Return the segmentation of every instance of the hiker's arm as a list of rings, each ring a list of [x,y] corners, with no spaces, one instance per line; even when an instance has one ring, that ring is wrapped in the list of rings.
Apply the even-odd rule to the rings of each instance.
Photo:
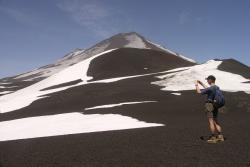
[[[197,82],[203,87],[206,89],[207,88],[208,88],[204,83],[198,80]]]
[[[195,85],[197,93],[200,94],[201,94],[201,91],[199,87],[199,81],[196,81]]]

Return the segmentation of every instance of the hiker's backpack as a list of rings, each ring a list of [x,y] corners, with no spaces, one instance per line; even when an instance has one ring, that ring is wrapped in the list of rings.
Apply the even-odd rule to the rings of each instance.
[[[221,108],[221,107],[225,106],[225,98],[222,92],[218,86],[215,86],[214,89],[214,95],[215,95],[214,99],[214,103],[217,108]]]

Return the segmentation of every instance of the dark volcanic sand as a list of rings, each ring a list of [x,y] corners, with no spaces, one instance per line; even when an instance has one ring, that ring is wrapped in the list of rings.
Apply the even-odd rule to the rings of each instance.
[[[226,93],[227,101],[227,109],[225,114],[220,114],[221,122],[225,134],[227,138],[226,142],[214,145],[208,144],[201,140],[199,136],[208,135],[207,122],[203,112],[203,98],[191,91],[186,91],[180,96],[171,95],[170,92],[161,91],[159,87],[149,83],[156,79],[151,76],[129,79],[113,83],[107,84],[92,84],[78,87],[54,94],[50,97],[35,102],[32,106],[22,110],[1,115],[0,120],[5,120],[29,116],[44,115],[66,112],[82,112],[85,107],[114,103],[132,101],[155,100],[159,103],[151,103],[128,105],[106,109],[101,109],[85,111],[85,114],[103,113],[115,113],[130,116],[143,121],[166,124],[164,127],[157,127],[104,132],[90,133],[61,136],[13,141],[0,142],[0,164],[4,167],[34,167],[38,166],[43,167],[67,167],[71,166],[80,167],[97,167],[138,166],[142,167],[163,166],[161,167],[170,166],[226,167],[245,166],[250,165],[250,115],[248,103],[250,100],[250,96],[243,93]]]
[[[126,130],[79,134],[12,141],[0,142],[0,167],[124,167],[227,167],[245,167],[250,166],[250,96],[242,92],[234,93],[225,93],[227,105],[225,113],[220,113],[221,124],[224,129],[224,133],[227,139],[224,143],[214,144],[208,144],[200,139],[201,136],[208,135],[207,120],[203,110],[204,98],[192,91],[183,91],[181,96],[177,96],[173,95],[169,92],[161,91],[159,86],[150,84],[152,82],[157,80],[156,75],[147,76],[122,80],[111,83],[98,83],[79,86],[63,91],[51,94],[50,97],[35,101],[32,105],[22,109],[4,114],[0,114],[0,121],[4,121],[9,120],[34,116],[48,115],[73,112],[84,112],[84,114],[93,114],[97,113],[101,114],[114,113],[132,117],[142,121],[166,124],[162,127],[156,127]],[[119,52],[119,60],[117,60],[117,54],[110,54],[103,59],[102,56],[92,61],[88,74],[96,79],[100,79],[114,77],[163,71],[171,68],[189,65],[187,62],[172,57],[158,51],[150,51],[152,55],[158,56],[157,59],[152,58],[144,50],[136,51],[132,49],[124,50],[120,49],[114,52]],[[158,103],[150,103],[127,105],[112,108],[91,110],[85,111],[84,108],[124,102],[145,101],[155,100]],[[78,83],[80,81],[75,81],[49,88],[49,89]],[[145,71],[144,67],[149,67],[148,71]],[[220,68],[227,69],[223,64]],[[117,62],[125,62],[121,65]],[[154,65],[156,62],[158,66]]]
[[[93,76],[94,80],[98,80],[102,79],[125,76],[134,75],[164,71],[176,68],[189,66],[196,65],[194,64],[174,55],[159,51],[154,50],[126,48],[122,48],[106,54],[102,56],[98,57],[91,61],[88,72],[88,76]]]
[[[244,77],[248,79],[250,79],[250,68],[247,66],[233,59],[227,59],[222,61],[224,62],[217,68],[220,70],[230,72],[236,74],[242,75]]]

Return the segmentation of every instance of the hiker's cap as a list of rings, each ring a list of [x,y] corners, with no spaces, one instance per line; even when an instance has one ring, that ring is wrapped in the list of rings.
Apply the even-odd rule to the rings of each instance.
[[[207,80],[211,80],[215,81],[216,79],[216,77],[212,75],[209,76],[205,79]]]

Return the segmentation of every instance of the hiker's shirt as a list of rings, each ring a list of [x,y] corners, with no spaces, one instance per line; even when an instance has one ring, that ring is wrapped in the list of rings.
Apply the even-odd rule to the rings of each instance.
[[[201,91],[202,96],[203,95],[207,95],[207,98],[206,103],[213,103],[214,101],[215,95],[215,91],[217,87],[218,86],[214,85],[212,86],[211,86],[202,90]]]

